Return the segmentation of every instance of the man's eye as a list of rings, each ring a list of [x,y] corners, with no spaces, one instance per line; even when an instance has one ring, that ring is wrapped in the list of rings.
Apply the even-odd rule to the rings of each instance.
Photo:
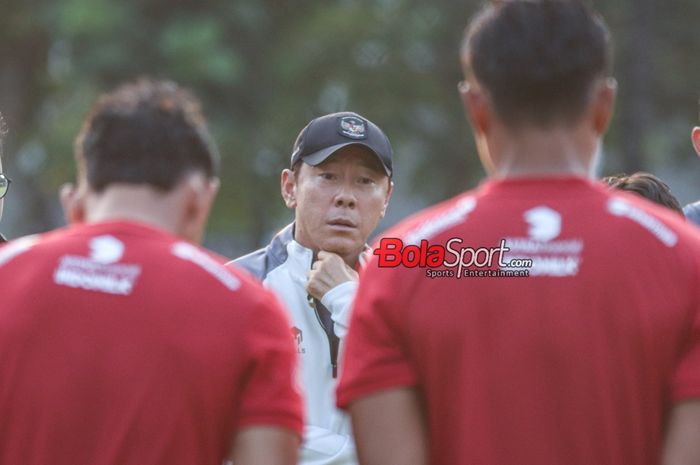
[[[374,179],[367,177],[360,177],[359,180],[360,184],[367,185],[372,184],[375,182]]]
[[[331,180],[335,179],[335,175],[334,173],[324,172],[319,175],[323,178],[321,179],[330,180]]]

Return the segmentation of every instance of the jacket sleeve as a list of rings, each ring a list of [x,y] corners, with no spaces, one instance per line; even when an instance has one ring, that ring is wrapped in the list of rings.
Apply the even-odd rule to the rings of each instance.
[[[352,304],[358,285],[358,281],[348,281],[333,288],[324,295],[320,302],[331,312],[331,317],[335,324],[334,331],[337,337],[344,339],[347,334],[351,311]]]
[[[354,443],[351,436],[335,433],[327,429],[310,425],[306,425],[304,429],[304,439],[300,449],[299,465],[356,465],[356,457]]]

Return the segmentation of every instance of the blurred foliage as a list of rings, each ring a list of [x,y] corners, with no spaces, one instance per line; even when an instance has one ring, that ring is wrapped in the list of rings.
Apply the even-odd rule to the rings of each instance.
[[[266,0],[3,0],[3,14],[0,18],[0,105],[10,128],[5,157],[6,170],[17,179],[2,227],[13,236],[51,229],[63,223],[55,193],[61,184],[73,178],[72,140],[94,97],[121,82],[141,76],[172,79],[193,90],[201,99],[222,154],[222,190],[210,223],[210,245],[227,254],[241,253],[266,241],[271,232],[291,219],[279,197],[279,173],[287,164],[292,144],[299,130],[313,117],[332,111],[354,110],[370,118],[385,130],[394,144],[397,185],[388,222],[392,222],[411,211],[472,186],[483,176],[455,87],[461,77],[458,54],[463,28],[481,2],[445,0],[300,0],[289,2]],[[700,80],[700,36],[695,19],[700,17],[700,3],[696,0],[603,0],[592,3],[605,15],[616,39],[616,69],[620,90],[617,112],[606,146],[605,171],[633,171],[689,160],[688,132],[697,119],[698,84]]]

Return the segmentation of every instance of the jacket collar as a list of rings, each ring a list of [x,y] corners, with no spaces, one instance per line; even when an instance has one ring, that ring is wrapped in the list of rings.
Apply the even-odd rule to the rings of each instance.
[[[277,256],[282,255],[287,255],[287,259],[291,261],[295,270],[300,271],[308,272],[311,268],[313,261],[313,251],[298,243],[294,238],[294,233],[295,223],[293,222],[285,227],[275,236],[271,242],[270,247],[272,253]],[[364,266],[371,257],[372,249],[369,245],[365,244],[364,248],[359,257],[359,266]]]

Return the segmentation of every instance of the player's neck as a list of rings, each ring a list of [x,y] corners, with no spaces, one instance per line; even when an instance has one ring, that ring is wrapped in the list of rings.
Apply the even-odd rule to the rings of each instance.
[[[89,223],[112,221],[131,221],[146,224],[174,234],[179,234],[180,215],[178,211],[177,193],[161,193],[147,187],[129,186],[111,186],[101,193],[89,195],[87,199],[85,221]]]
[[[556,128],[545,130],[530,129],[514,133],[504,134],[490,145],[494,151],[492,176],[500,178],[534,176],[569,176],[592,177],[595,156],[597,149],[598,139],[583,129]]]

